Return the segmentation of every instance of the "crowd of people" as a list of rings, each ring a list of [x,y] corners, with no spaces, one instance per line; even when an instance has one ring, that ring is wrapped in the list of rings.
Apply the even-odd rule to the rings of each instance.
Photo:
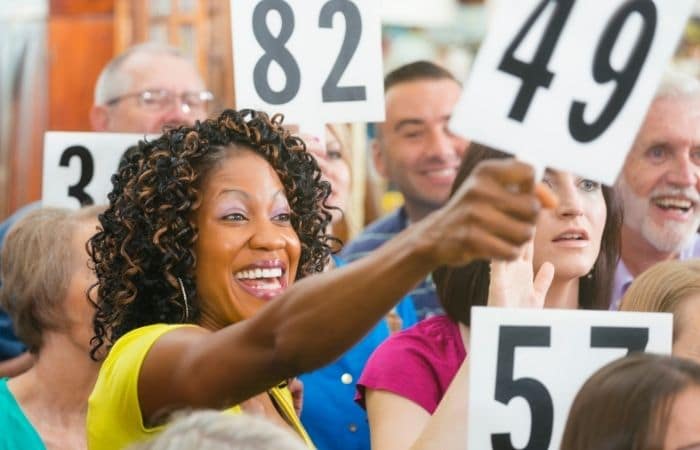
[[[447,125],[462,86],[447,70],[420,60],[392,71],[385,78],[386,122],[377,125],[371,153],[375,169],[403,194],[405,204],[352,237],[347,232],[352,166],[350,133],[344,124],[327,125],[324,137],[297,133],[274,111],[237,110],[208,111],[213,96],[191,63],[177,50],[157,44],[140,44],[113,59],[98,77],[90,116],[93,130],[158,134],[126,152],[113,176],[109,204],[72,211],[33,204],[22,208],[0,226],[0,449],[217,449],[466,450],[471,306],[667,312],[673,314],[673,356],[634,354],[605,365],[584,384],[573,402],[560,447],[565,450],[700,449],[700,263],[695,259],[700,253],[700,81],[675,73],[668,74],[658,90],[614,188],[566,172],[550,169],[537,181],[533,168],[502,151],[455,136]]]

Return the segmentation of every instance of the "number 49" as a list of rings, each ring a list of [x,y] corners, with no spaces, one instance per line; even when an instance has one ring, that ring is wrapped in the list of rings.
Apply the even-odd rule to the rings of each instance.
[[[569,115],[569,130],[573,138],[582,143],[593,141],[605,132],[621,111],[633,89],[649,52],[654,38],[657,21],[657,12],[655,4],[650,0],[627,0],[617,9],[606,26],[596,48],[593,64],[593,78],[598,83],[616,82],[616,86],[605,107],[596,120],[588,124],[584,118],[586,103],[578,100],[573,102]],[[510,112],[508,117],[522,123],[532,102],[537,89],[549,87],[555,75],[547,67],[568,18],[576,0],[547,0],[542,0],[521,28],[507,49],[497,69],[521,79],[522,83]],[[625,25],[633,13],[638,13],[643,21],[642,28],[625,66],[620,70],[613,68],[610,60],[613,49]],[[515,52],[535,23],[552,1],[555,3],[555,7],[532,61],[526,62],[519,60],[515,57]]]

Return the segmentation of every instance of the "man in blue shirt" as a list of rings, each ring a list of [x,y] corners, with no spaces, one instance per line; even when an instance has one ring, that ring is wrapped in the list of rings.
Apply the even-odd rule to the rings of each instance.
[[[447,200],[459,166],[468,146],[468,142],[450,132],[447,125],[453,109],[461,93],[461,84],[446,70],[428,61],[419,61],[396,68],[385,77],[386,122],[377,125],[377,135],[372,147],[373,162],[379,174],[388,179],[404,197],[404,205],[389,215],[368,226],[366,230],[346,246],[340,256],[348,261],[353,261],[374,250],[410,224],[420,220],[443,205]],[[409,294],[413,300],[419,320],[441,312],[432,280],[427,279]]]

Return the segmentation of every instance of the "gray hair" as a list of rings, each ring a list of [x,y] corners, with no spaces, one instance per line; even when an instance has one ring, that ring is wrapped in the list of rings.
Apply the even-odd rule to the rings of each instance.
[[[75,211],[58,208],[42,208],[31,212],[14,224],[9,231],[2,250],[1,268],[2,286],[0,290],[0,305],[10,316],[17,336],[25,343],[32,352],[38,352],[43,344],[43,333],[48,330],[60,330],[65,324],[63,305],[71,277],[80,255],[76,255],[73,246],[74,231],[79,224],[97,218],[98,214],[105,210],[104,206],[95,206]],[[82,260],[87,261],[88,257],[86,252]]]
[[[676,70],[668,70],[664,75],[655,95],[654,100],[661,98],[675,97],[700,98],[700,80],[686,73]]]
[[[212,410],[201,410],[177,419],[161,434],[149,442],[131,447],[130,450],[183,450],[196,449],[219,450],[308,450],[305,444],[291,432],[279,427],[263,418],[245,414],[233,415]]]
[[[155,42],[145,42],[131,47],[115,57],[104,67],[99,76],[96,83],[94,93],[94,105],[104,105],[109,101],[127,92],[133,83],[131,76],[121,70],[126,61],[138,55],[161,56],[170,56],[182,59],[191,62],[189,58],[178,49],[171,46]]]

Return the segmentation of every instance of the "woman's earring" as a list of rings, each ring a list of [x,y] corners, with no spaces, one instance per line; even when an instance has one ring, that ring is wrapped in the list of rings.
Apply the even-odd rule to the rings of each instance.
[[[185,309],[185,320],[186,322],[189,318],[189,312],[188,299],[184,285],[184,284],[180,277],[177,277],[178,282],[180,287],[182,296],[184,301]]]

